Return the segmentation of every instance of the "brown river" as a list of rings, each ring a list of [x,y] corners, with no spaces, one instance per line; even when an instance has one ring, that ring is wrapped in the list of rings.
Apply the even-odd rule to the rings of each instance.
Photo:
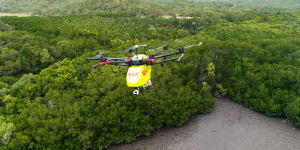
[[[300,150],[300,129],[290,124],[286,119],[273,117],[269,117],[261,113],[258,113],[231,100],[225,99],[217,99],[214,111],[208,114],[200,115],[195,116],[181,127],[164,128],[154,132],[151,136],[138,138],[137,141],[125,144],[117,144],[108,148],[111,150]]]

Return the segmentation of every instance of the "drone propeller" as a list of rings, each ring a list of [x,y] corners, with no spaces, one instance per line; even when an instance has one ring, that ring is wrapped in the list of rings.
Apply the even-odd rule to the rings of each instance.
[[[165,46],[160,46],[162,47],[158,47],[153,49],[149,49],[148,51],[155,51],[159,49],[161,49]]]
[[[140,47],[147,47],[147,45],[145,44],[143,45],[134,45],[134,47],[132,48],[136,49]]]
[[[99,51],[99,54],[93,57],[89,58],[91,60],[101,60],[105,57],[103,57],[103,52],[101,51]]]
[[[203,44],[202,43],[201,41],[200,43],[187,46],[183,47],[185,49],[190,48],[195,46],[199,46]]]
[[[92,66],[93,69],[95,69],[99,64],[100,63],[97,64]]]
[[[129,53],[130,53],[134,56],[138,55],[138,48],[140,47],[144,47],[144,48],[148,46],[145,44],[143,45],[133,45],[135,46],[129,49]],[[134,52],[134,48],[136,51],[136,55]]]
[[[181,59],[184,55],[183,53],[181,56],[180,55],[176,61],[180,61]]]

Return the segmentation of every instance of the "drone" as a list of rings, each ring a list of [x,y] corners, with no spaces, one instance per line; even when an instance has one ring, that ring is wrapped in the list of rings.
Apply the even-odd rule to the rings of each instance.
[[[144,54],[138,54],[138,48],[142,47],[146,48],[148,46],[146,45],[135,45],[134,47],[130,48],[128,52],[133,55],[133,57],[123,58],[116,58],[104,57],[103,53],[101,52],[96,56],[88,59],[93,60],[100,60],[101,62],[91,67],[95,68],[100,65],[106,65],[125,66],[129,66],[126,78],[127,82],[127,86],[135,88],[133,92],[134,95],[139,95],[140,93],[140,89],[143,88],[153,87],[151,80],[151,75],[152,65],[164,63],[171,61],[180,61],[184,55],[184,50],[195,46],[199,46],[203,44],[202,43],[201,41],[200,43],[183,47],[178,48],[178,51],[170,53],[164,54],[160,54],[165,51],[169,50],[168,45],[166,45],[153,49],[149,50],[152,51],[160,50],[152,54],[148,55]],[[167,59],[167,57],[173,56],[175,55],[179,55],[179,56]]]

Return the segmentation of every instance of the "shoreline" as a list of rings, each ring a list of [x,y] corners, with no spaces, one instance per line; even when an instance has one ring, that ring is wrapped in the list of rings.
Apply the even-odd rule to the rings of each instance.
[[[193,150],[204,149],[211,150],[238,150],[242,149],[247,150],[282,150],[280,149],[291,150],[300,149],[300,129],[290,123],[286,119],[279,117],[270,117],[262,113],[256,112],[245,106],[233,100],[217,98],[215,108],[211,113],[198,115],[194,116],[181,127],[177,127],[163,128],[153,132],[150,136],[145,136],[139,137],[136,141],[129,143],[114,144],[107,149],[113,150],[138,150],[142,149],[147,150],[157,149],[172,150],[182,150],[186,149]]]

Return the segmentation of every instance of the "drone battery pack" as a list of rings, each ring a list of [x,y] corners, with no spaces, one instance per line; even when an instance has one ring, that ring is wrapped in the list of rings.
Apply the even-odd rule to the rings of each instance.
[[[133,66],[128,69],[127,77],[126,78],[127,82],[127,86],[130,87],[142,87],[150,80],[151,76],[151,71],[152,67],[147,65],[143,65],[139,66]]]

